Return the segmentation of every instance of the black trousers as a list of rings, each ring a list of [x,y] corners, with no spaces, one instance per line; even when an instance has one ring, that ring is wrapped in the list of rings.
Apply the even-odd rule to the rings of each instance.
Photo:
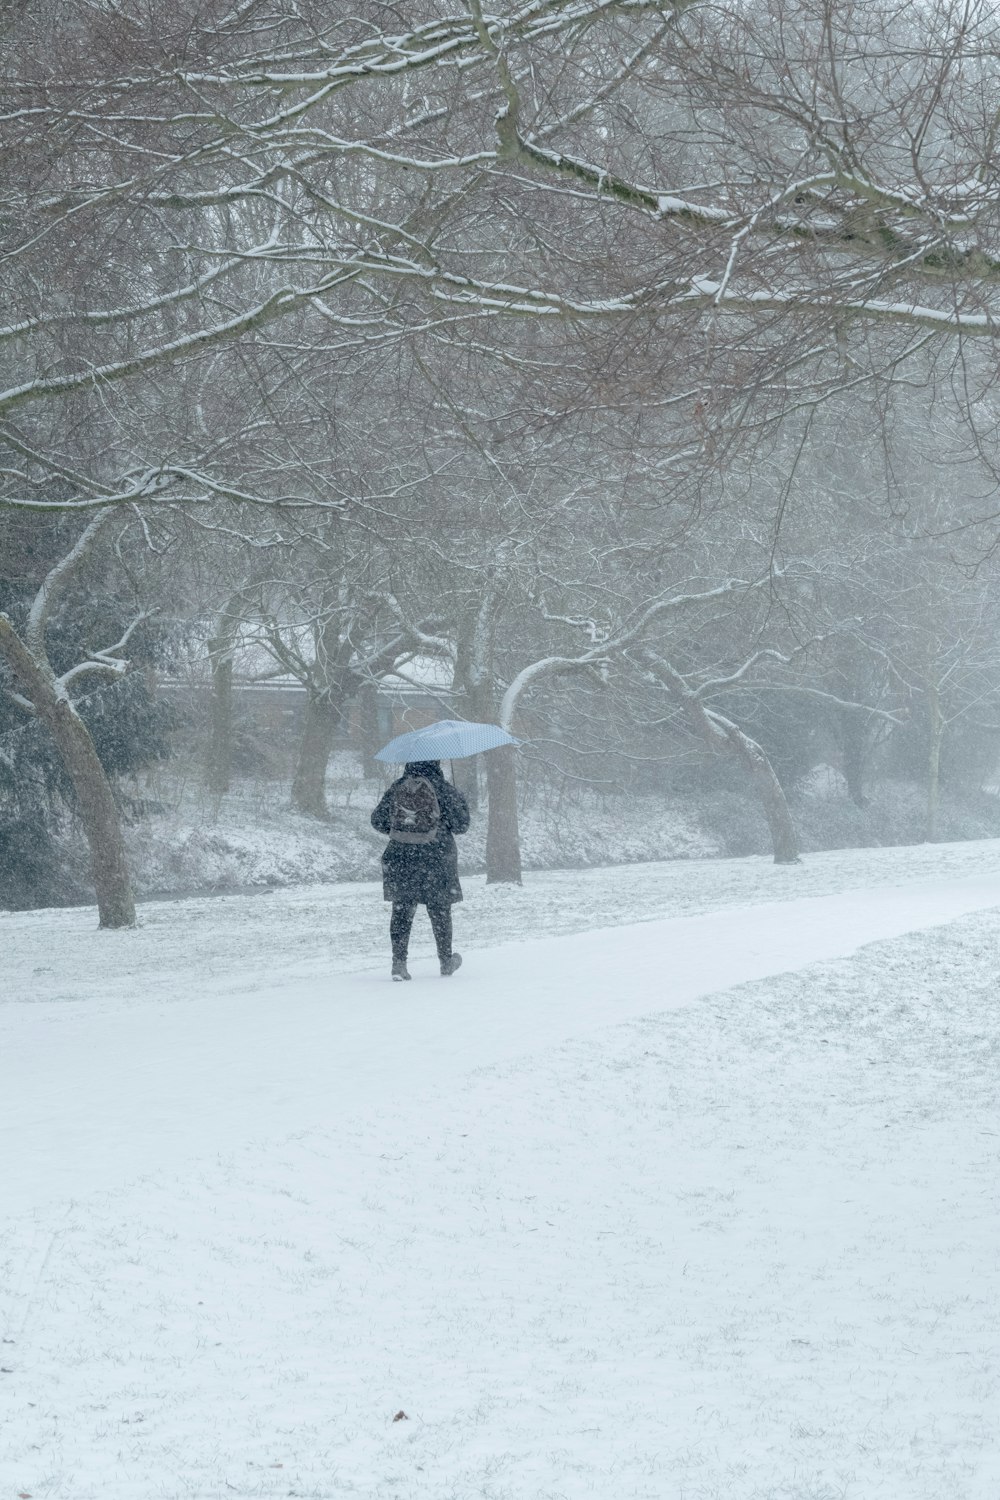
[[[390,924],[390,935],[392,947],[393,961],[406,961],[409,939],[417,903],[393,903]],[[435,905],[427,902],[427,910],[435,940],[439,959],[446,959],[452,955],[452,921],[450,904]]]

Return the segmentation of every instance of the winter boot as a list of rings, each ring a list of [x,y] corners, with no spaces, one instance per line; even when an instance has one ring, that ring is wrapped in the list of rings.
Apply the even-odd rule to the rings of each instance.
[[[405,960],[392,960],[391,976],[393,981],[408,981],[411,977],[408,971]]]
[[[462,957],[460,953],[454,952],[448,957],[440,960],[440,972],[443,977],[450,977],[461,965],[462,961]]]

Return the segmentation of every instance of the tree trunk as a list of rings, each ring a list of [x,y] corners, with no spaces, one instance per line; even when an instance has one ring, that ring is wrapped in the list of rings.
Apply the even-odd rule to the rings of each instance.
[[[325,793],[326,774],[335,735],[342,721],[341,711],[326,701],[310,696],[307,701],[304,725],[291,792],[292,806],[298,811],[315,818],[326,819],[329,815]]]
[[[868,800],[864,794],[864,774],[867,760],[868,734],[865,718],[860,713],[844,711],[841,715],[841,734],[843,765],[843,772],[849,796],[857,807],[864,808],[868,805]]]
[[[232,765],[233,735],[233,676],[232,639],[225,636],[215,636],[208,642],[212,677],[211,728],[206,777],[209,790],[214,796],[221,796],[230,789]]]
[[[769,826],[775,863],[797,863],[800,859],[797,833],[781,784],[763,747],[734,722],[715,710],[709,709],[687,685],[680,673],[654,652],[646,651],[646,658],[656,677],[685,712],[692,727],[715,754],[727,750],[736,755],[750,774],[753,785],[761,801]]]
[[[89,732],[68,698],[58,696],[49,672],[36,662],[7,619],[0,615],[0,649],[15,672],[38,715],[55,740],[73,787],[89,850],[101,928],[125,928],[135,926],[136,914],[118,807]]]
[[[365,683],[357,695],[358,726],[362,763],[362,775],[367,780],[374,779],[378,773],[378,763],[374,761],[374,756],[379,747],[378,689],[374,683]]]
[[[121,928],[135,926],[136,912],[118,808],[89,732],[69,702],[57,702],[53,718],[43,711],[42,716],[53,734],[73,783],[81,818],[90,849],[92,871],[99,910],[99,925],[103,928]]]
[[[471,813],[475,814],[479,809],[479,795],[478,756],[473,755],[455,762],[453,766],[453,780],[466,799]]]
[[[944,722],[941,712],[937,683],[930,682],[928,692],[929,734],[927,772],[926,841],[937,842],[939,829],[940,777],[940,761]]]
[[[770,832],[775,863],[792,864],[801,861],[797,833],[781,784],[766,754],[760,746],[741,733],[741,737],[752,747],[749,751],[741,745],[739,754],[750,771],[752,780],[765,812]]]
[[[514,746],[506,745],[485,753],[487,772],[488,818],[486,848],[486,883],[522,883],[522,873],[519,836]]]
[[[729,745],[750,773],[752,782],[762,804],[769,826],[775,863],[784,864],[799,863],[800,855],[797,833],[781,784],[763,747],[731,721],[711,710],[703,710],[708,720],[721,731]]]
[[[500,723],[495,695],[494,650],[499,618],[508,588],[502,572],[491,568],[474,613],[466,619],[457,643],[455,682],[466,694],[467,714],[475,721]],[[486,883],[522,883],[514,746],[505,746],[484,753],[481,758],[486,770],[487,822],[486,851]],[[459,774],[459,784],[474,794],[469,799],[471,811],[479,799],[475,763],[476,757]]]

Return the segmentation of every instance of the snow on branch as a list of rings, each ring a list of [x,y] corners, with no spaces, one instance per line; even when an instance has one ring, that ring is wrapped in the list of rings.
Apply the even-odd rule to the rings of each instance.
[[[719,599],[735,592],[745,593],[772,581],[772,575],[768,574],[755,581],[728,579],[713,588],[690,593],[664,595],[646,604],[615,632],[598,632],[601,636],[590,649],[573,656],[553,655],[542,658],[526,666],[512,679],[503,696],[500,709],[500,724],[509,731],[519,697],[524,690],[539,678],[550,674],[603,668],[614,655],[625,655],[630,647],[639,641],[649,626],[664,613],[693,604]],[[694,692],[678,677],[685,696],[695,700]],[[594,622],[581,620],[586,630]]]
[[[779,683],[765,681],[754,684],[754,691],[761,691],[798,694],[824,702],[841,709],[866,715],[894,724],[903,725],[909,723],[909,715],[905,710],[895,713],[865,702],[842,698],[835,694],[803,684]]]
[[[36,713],[35,705],[26,697],[12,688],[2,688],[7,698],[28,714],[34,716]],[[9,618],[5,614],[4,619],[10,625]],[[13,764],[8,759],[7,764]],[[0,751],[0,757],[4,753]]]
[[[794,658],[772,648],[766,648],[755,652],[730,674],[703,682],[694,691],[694,696],[703,698],[713,693],[722,691],[741,682],[761,660],[772,660],[788,666]]]
[[[93,548],[101,532],[114,512],[106,507],[91,519],[67,554],[50,570],[37,592],[30,608],[26,627],[25,644],[37,661],[46,661],[45,630],[54,605]]]
[[[594,666],[605,653],[594,651],[575,658],[554,655],[537,660],[519,671],[509,684],[502,697],[499,712],[499,724],[509,732],[518,701],[523,691],[532,683],[540,677],[557,673],[579,670]]]
[[[721,283],[708,278],[692,277],[690,294],[673,299],[672,306],[711,306],[720,310],[748,314],[764,312],[821,313],[834,317],[851,317],[863,320],[900,323],[931,328],[939,332],[953,332],[993,338],[1000,332],[1000,320],[990,311],[980,313],[964,312],[955,308],[937,309],[911,302],[890,302],[875,298],[852,298],[818,292],[807,288],[778,292],[739,293],[726,291]],[[996,276],[1000,281],[1000,264]]]
[[[384,595],[384,601],[392,614],[412,642],[422,647],[425,652],[453,661],[455,657],[455,644],[453,640],[428,628],[429,622],[418,623],[410,619],[394,593],[390,590]]]
[[[55,680],[57,690],[67,691],[70,685],[81,677],[95,673],[115,677],[123,676],[129,670],[129,662],[116,654],[124,649],[138,625],[153,616],[154,611],[143,611],[133,619],[119,640],[109,647],[94,651],[89,658],[77,664]]]
[[[87,327],[106,327],[157,312],[199,298],[209,286],[238,266],[248,254],[261,254],[275,247],[276,236],[252,252],[244,252],[238,257],[226,257],[218,265],[192,281],[158,297],[133,306],[99,310],[75,310],[28,319],[0,327],[0,340],[20,337],[50,328],[68,324]]]

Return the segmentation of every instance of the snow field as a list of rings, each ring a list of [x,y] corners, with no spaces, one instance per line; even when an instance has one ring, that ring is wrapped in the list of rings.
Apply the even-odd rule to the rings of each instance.
[[[316,892],[251,901],[238,922],[223,902],[148,908],[142,933],[104,935],[103,999],[87,974],[74,1000],[69,949],[86,948],[80,913],[45,913],[62,939],[40,955],[38,915],[3,919],[23,974],[32,946],[49,973],[7,1013],[7,1041],[31,1040],[36,1076],[20,1083],[31,1052],[8,1051],[8,1180],[20,1210],[0,1235],[4,1423],[0,1429],[0,1498],[366,1496],[421,1500],[549,1500],[590,1495],[631,1500],[995,1500],[1000,1491],[997,918],[988,911],[813,966],[694,998],[682,985],[686,942],[704,942],[711,925],[659,923],[478,953],[447,983],[419,962],[411,986],[390,986],[383,973],[347,975],[327,988],[328,1032],[305,948]],[[826,870],[790,872],[827,886],[885,882],[870,920],[917,925],[988,898],[968,880],[972,850],[837,854]],[[768,877],[753,861],[691,873],[676,902],[720,906],[711,962],[747,967],[754,923],[766,948],[791,924],[807,948],[807,905],[739,910]],[[553,884],[503,896],[493,909],[552,930],[590,902],[591,922],[631,901],[619,868]],[[125,1183],[114,1145],[161,1072],[175,1091],[141,1169]],[[31,1152],[31,1140],[63,1141],[73,1109],[85,1144],[74,1167],[85,1191],[67,1193],[60,1163]],[[864,923],[857,902],[819,902],[845,952]],[[461,947],[489,937],[487,893],[470,892]],[[186,951],[169,988],[164,948],[188,913]],[[892,877],[928,876],[939,854],[940,887],[888,888]],[[653,868],[643,888],[668,901],[669,867]],[[266,910],[269,970],[250,913]],[[235,1056],[228,1076],[215,1049],[228,1031]],[[366,934],[365,889],[350,909]],[[998,868],[990,845],[977,866]]]

